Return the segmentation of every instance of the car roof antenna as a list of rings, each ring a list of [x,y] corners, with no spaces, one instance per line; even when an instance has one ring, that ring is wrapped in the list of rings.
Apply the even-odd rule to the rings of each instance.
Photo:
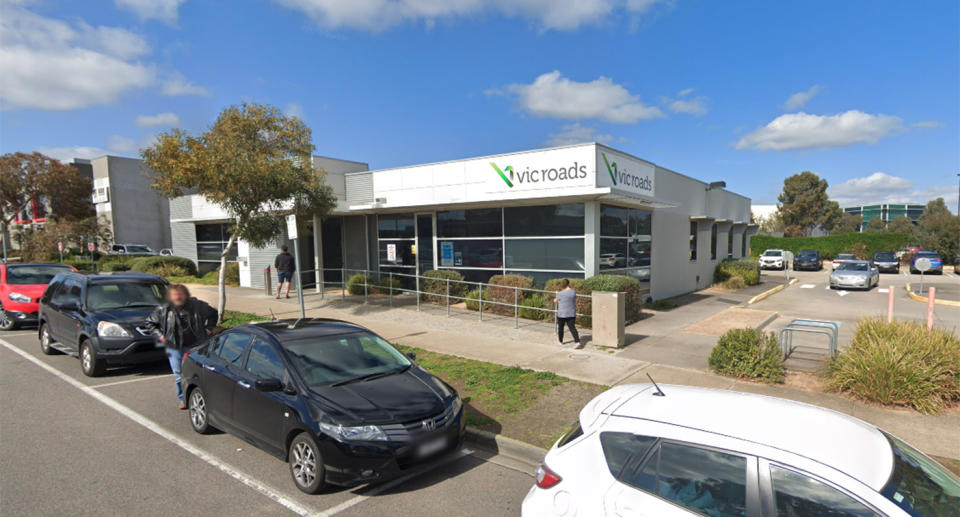
[[[665,397],[666,395],[665,394],[660,388],[649,373],[646,373],[646,374],[648,378],[656,389],[656,393],[652,394],[655,396]]]

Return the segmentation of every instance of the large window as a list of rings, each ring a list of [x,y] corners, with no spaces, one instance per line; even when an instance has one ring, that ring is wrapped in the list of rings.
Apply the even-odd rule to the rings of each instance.
[[[415,243],[415,227],[413,214],[387,214],[378,216],[378,262],[381,267],[416,268]]]
[[[219,266],[221,255],[228,243],[230,236],[230,223],[204,223],[195,225],[196,245],[198,264],[198,269],[201,274],[214,270]],[[227,254],[227,261],[237,261],[237,243],[235,242]]]
[[[521,236],[564,236],[583,235],[584,229],[584,205],[580,203],[572,204],[540,206],[508,207],[504,209],[504,229],[506,237]]]
[[[437,212],[437,234],[439,238],[462,237],[493,237],[502,235],[501,209],[497,208],[487,209],[457,210]]]
[[[601,205],[600,213],[600,240],[599,267],[603,272],[628,274],[643,282],[649,282],[651,270],[652,232],[652,213],[648,210],[628,208],[609,205]]]

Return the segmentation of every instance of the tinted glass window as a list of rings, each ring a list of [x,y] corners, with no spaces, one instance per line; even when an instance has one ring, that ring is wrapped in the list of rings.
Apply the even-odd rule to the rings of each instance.
[[[235,332],[224,335],[221,339],[221,342],[217,354],[223,361],[230,364],[239,365],[244,352],[250,340],[250,336],[239,332]]]
[[[246,370],[257,379],[282,379],[284,371],[283,363],[273,345],[259,338],[254,338],[246,364]]]
[[[809,257],[813,258],[816,257],[818,252],[814,250],[801,250],[797,255],[798,259],[800,257]]]
[[[380,264],[389,265],[406,265],[410,266],[415,265],[416,257],[413,252],[415,241],[411,240],[397,240],[379,241],[378,246],[379,258]],[[392,249],[393,260],[391,260],[391,247]]]
[[[600,238],[600,269],[627,267],[627,263],[628,243],[627,239],[620,239]]]
[[[58,291],[52,296],[51,303],[56,305],[73,304],[79,304],[81,299],[82,289],[80,282],[75,279],[66,279],[63,283]]]
[[[100,283],[92,284],[88,287],[87,300],[87,308],[92,311],[103,310],[108,310],[127,307],[151,307],[159,305],[163,302],[166,290],[164,285],[156,283],[136,282],[119,282],[117,283]]]
[[[718,226],[715,222],[711,228],[711,259],[715,260],[717,258],[718,232]]]
[[[892,261],[896,260],[895,254],[891,252],[879,252],[874,255],[874,260],[885,261]]]
[[[506,240],[506,268],[584,271],[584,239],[522,239],[522,240]]]
[[[623,237],[627,236],[628,228],[628,217],[626,208],[619,207],[608,205],[601,205],[601,236]]]
[[[926,517],[956,515],[960,505],[960,480],[935,462],[907,444],[887,434],[887,438],[891,444],[894,456],[894,469],[888,484],[882,489],[881,493],[911,515]]]
[[[503,261],[503,241],[499,239],[491,239],[487,240],[461,240],[447,241],[453,243],[453,251],[454,267],[473,267],[496,268],[502,267]],[[442,247],[442,241],[438,241],[438,246]]]
[[[615,477],[619,478],[630,459],[641,459],[655,442],[656,438],[627,433],[611,432],[603,432],[600,436],[601,444],[610,473]]]
[[[437,212],[437,237],[489,237],[502,235],[501,209],[497,208],[485,209],[457,210]]]
[[[584,235],[584,207],[582,203],[573,204],[542,206],[516,207],[508,207],[504,209],[504,231],[506,236],[557,236]]]
[[[9,284],[46,284],[50,282],[56,274],[71,270],[68,266],[45,265],[13,265],[7,266],[6,273],[6,282]]]
[[[876,515],[873,511],[849,496],[827,485],[806,476],[784,469],[772,465],[770,471],[778,517],[872,517]]]
[[[378,234],[380,238],[414,238],[414,218],[412,214],[393,214],[391,215],[382,215],[378,216]]]
[[[323,336],[286,341],[284,345],[289,357],[307,384],[312,386],[327,385],[350,380],[369,375],[394,373],[404,370],[411,364],[407,357],[381,338],[373,334],[360,332],[346,335]]]
[[[631,236],[640,235],[649,235],[652,233],[651,218],[652,212],[645,210],[629,209],[629,233]]]
[[[662,443],[658,455],[652,457],[634,479],[624,481],[698,513],[712,517],[727,516],[744,516],[746,508],[746,457],[674,443]]]

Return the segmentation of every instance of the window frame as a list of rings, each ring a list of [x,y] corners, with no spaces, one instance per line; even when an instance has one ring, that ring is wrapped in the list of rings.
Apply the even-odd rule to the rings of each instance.
[[[771,473],[772,466],[812,479],[849,497],[875,513],[877,517],[881,517],[887,514],[878,509],[877,505],[873,504],[862,496],[852,492],[836,483],[782,462],[760,457],[757,466],[760,497],[764,515],[777,517],[776,498]]]

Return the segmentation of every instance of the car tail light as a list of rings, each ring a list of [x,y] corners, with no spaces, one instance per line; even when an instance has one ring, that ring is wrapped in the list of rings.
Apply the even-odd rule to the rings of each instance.
[[[542,489],[547,489],[552,487],[559,483],[562,479],[562,478],[548,468],[544,463],[540,463],[536,470],[536,485]]]

